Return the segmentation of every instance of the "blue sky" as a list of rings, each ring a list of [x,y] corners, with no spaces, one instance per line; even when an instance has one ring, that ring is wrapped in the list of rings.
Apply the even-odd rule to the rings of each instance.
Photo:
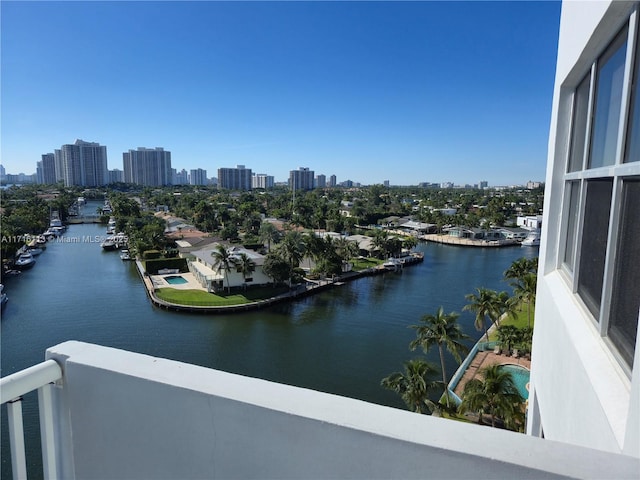
[[[490,185],[521,184],[529,180],[544,180],[560,11],[559,2],[123,2],[1,2],[1,160],[8,173],[33,173],[41,155],[79,138],[107,146],[109,169],[122,168],[122,152],[139,147],[162,147],[172,152],[173,168],[205,168],[209,177],[217,175],[217,168],[244,164],[256,173],[272,174],[277,182],[287,180],[289,170],[307,166],[317,173],[371,185],[388,180],[394,185],[450,181],[461,184],[488,180]]]

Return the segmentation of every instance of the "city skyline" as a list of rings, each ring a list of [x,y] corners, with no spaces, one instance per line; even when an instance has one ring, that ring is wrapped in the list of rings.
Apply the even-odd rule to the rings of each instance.
[[[2,2],[2,163],[8,173],[33,173],[42,155],[79,138],[107,146],[109,169],[122,168],[120,156],[129,149],[162,147],[172,152],[172,168],[215,170],[243,165],[285,182],[291,170],[304,166],[318,173],[364,184],[416,185],[420,182],[474,184],[486,179],[492,185],[524,184],[529,180],[544,181],[560,8],[558,2],[261,2],[117,3],[87,2]],[[57,24],[56,35],[50,35],[51,24]]]

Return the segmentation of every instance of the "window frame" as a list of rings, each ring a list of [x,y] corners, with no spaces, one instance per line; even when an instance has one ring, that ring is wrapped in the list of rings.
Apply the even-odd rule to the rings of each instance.
[[[562,191],[560,201],[560,223],[555,245],[556,249],[555,269],[561,273],[575,299],[610,351],[625,373],[630,376],[632,367],[623,357],[608,336],[610,315],[612,311],[613,288],[620,230],[622,222],[623,183],[627,178],[640,176],[640,161],[625,163],[627,137],[630,133],[630,116],[634,95],[640,95],[640,78],[634,78],[636,62],[640,62],[640,36],[639,32],[640,8],[637,4],[605,46],[585,68],[583,73],[570,85],[566,85],[569,92],[569,107],[567,113],[569,125],[563,157]],[[605,257],[599,313],[597,319],[577,291],[580,280],[580,261],[582,254],[582,239],[586,214],[585,210],[588,180],[607,177],[613,181]],[[598,67],[602,57],[625,29],[627,34],[625,60],[614,164],[590,168],[591,160],[592,137],[594,128],[595,105]],[[589,74],[589,90],[581,169],[570,172],[574,146],[573,142],[578,98],[577,91]],[[572,184],[578,187],[575,235],[573,245],[568,245]],[[564,260],[570,254],[573,264],[573,270]]]

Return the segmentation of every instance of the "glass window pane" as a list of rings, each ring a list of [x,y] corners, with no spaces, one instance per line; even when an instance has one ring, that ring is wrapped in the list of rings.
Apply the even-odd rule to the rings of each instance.
[[[599,318],[607,241],[613,180],[609,178],[590,180],[586,183],[586,197],[583,229],[581,242],[580,265],[578,284],[578,293],[597,320]]]
[[[597,81],[593,122],[589,168],[595,168],[614,164],[619,126],[622,101],[622,94],[626,49],[626,38],[627,34],[625,29],[608,48],[598,62]]]
[[[640,161],[640,92],[638,92],[638,83],[640,80],[640,35],[636,46],[635,63],[635,70],[633,74],[633,79],[631,89],[631,106],[630,106],[627,136],[627,143],[624,162],[627,163]]]
[[[576,181],[568,182],[569,194],[569,202],[568,209],[566,213],[567,223],[567,232],[563,262],[573,273],[574,267],[574,254],[576,239],[577,220],[578,214],[579,188],[580,183]]]
[[[621,217],[618,242],[617,257],[614,276],[611,312],[608,328],[608,334],[613,343],[617,346],[622,356],[628,364],[632,366],[635,347],[640,306],[640,179],[624,181],[623,187]]]
[[[574,97],[573,127],[572,128],[571,149],[568,172],[572,172],[582,170],[583,164],[588,114],[588,104],[591,75],[589,73],[577,88]]]

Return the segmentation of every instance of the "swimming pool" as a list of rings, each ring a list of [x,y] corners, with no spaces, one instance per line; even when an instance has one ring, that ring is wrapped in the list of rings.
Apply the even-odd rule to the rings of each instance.
[[[168,283],[174,285],[189,283],[188,282],[184,277],[177,275],[179,276],[172,276],[164,277],[164,280]]]
[[[515,385],[519,392],[526,401],[529,395],[528,385],[530,380],[530,371],[523,367],[516,365],[508,364],[500,365],[500,369],[510,372],[512,376]]]

